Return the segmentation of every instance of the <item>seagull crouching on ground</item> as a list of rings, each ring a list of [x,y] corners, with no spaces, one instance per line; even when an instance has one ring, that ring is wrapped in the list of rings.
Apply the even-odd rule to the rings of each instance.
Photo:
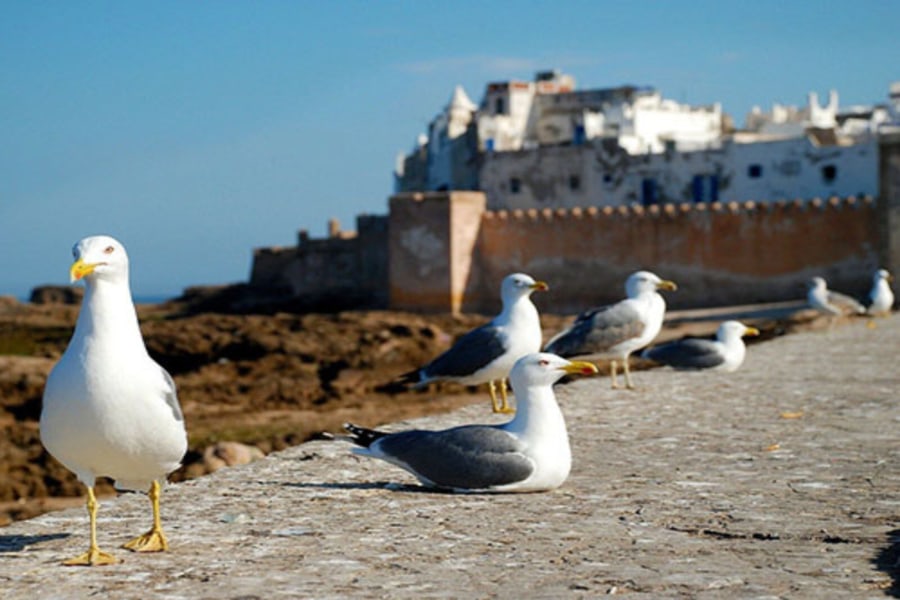
[[[384,460],[411,472],[423,485],[460,492],[530,492],[551,490],[560,486],[567,479],[571,466],[571,453],[564,418],[556,400],[552,385],[566,374],[590,374],[598,372],[592,363],[572,362],[552,354],[534,353],[519,359],[509,375],[518,405],[513,420],[501,425],[467,425],[439,431],[414,430],[395,433],[389,433],[346,424],[352,441],[361,447],[353,449],[356,454]]]
[[[679,370],[712,370],[732,372],[738,369],[743,363],[746,353],[746,347],[742,337],[759,335],[759,331],[753,327],[748,327],[736,320],[722,322],[717,330],[716,339],[688,338],[671,342],[647,349],[642,353],[642,357]]]
[[[853,297],[828,289],[827,284],[824,278],[818,276],[810,279],[807,284],[808,289],[807,300],[810,306],[828,317],[829,331],[833,328],[837,318],[841,316],[865,314],[866,310],[864,306]]]

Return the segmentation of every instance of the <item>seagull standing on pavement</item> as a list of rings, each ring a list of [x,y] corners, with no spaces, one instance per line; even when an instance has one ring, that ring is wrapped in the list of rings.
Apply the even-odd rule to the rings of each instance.
[[[676,284],[647,271],[638,271],[629,276],[625,284],[627,298],[615,304],[588,310],[577,316],[572,325],[552,338],[545,347],[545,351],[567,357],[611,358],[610,371],[613,389],[619,387],[616,377],[617,363],[621,361],[627,389],[633,389],[628,360],[631,353],[649,344],[658,334],[662,325],[666,308],[665,301],[657,290],[677,290]]]
[[[112,477],[118,489],[148,491],[153,515],[152,529],[123,546],[138,553],[168,550],[168,542],[161,528],[160,509],[160,489],[168,474],[178,468],[187,448],[185,425],[172,377],[149,356],[143,341],[129,286],[129,262],[124,246],[109,236],[95,236],[82,239],[73,249],[75,261],[70,270],[72,281],[85,280],[86,291],[73,335],[66,350],[49,375],[44,392],[40,426],[41,440],[48,451],[77,477],[87,487],[87,506],[90,523],[90,543],[88,551],[62,564],[92,566],[119,562],[114,556],[100,550],[96,533],[98,504],[94,492],[95,479],[100,476]]]
[[[418,389],[432,382],[452,381],[465,385],[488,383],[494,413],[513,413],[507,401],[506,380],[512,367],[518,359],[527,354],[536,352],[541,348],[542,332],[538,311],[529,297],[535,291],[545,291],[549,289],[547,284],[522,273],[515,273],[505,277],[501,285],[502,311],[488,323],[469,332],[461,338],[448,350],[424,366],[401,376],[398,382],[412,384]],[[501,397],[499,402],[496,393],[498,385]]]

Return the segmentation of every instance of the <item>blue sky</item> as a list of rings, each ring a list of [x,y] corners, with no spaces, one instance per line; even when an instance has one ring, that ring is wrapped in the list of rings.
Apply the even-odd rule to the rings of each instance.
[[[396,155],[407,151],[460,83],[477,103],[490,80],[531,79],[536,71],[556,67],[575,76],[580,88],[634,84],[655,86],[668,98],[695,104],[718,102],[741,124],[752,105],[803,104],[809,91],[839,90],[841,105],[885,103],[889,82],[898,79],[900,2],[859,0],[844,2],[727,1],[657,2],[548,1],[544,2],[361,2],[267,1],[173,2],[0,0],[0,293],[25,297],[34,285],[66,283],[72,244],[85,235],[107,232],[125,243],[131,258],[135,294],[176,296],[185,286],[247,281],[254,247],[294,244],[299,228],[321,237],[331,216],[352,230],[357,213],[386,213]]]

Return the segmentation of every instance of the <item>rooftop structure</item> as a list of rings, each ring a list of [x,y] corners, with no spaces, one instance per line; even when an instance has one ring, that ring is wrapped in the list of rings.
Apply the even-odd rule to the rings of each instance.
[[[767,113],[756,107],[747,117],[745,129],[737,130],[720,105],[692,106],[668,99],[652,87],[630,85],[577,91],[574,77],[554,71],[539,72],[533,81],[490,82],[477,108],[459,86],[445,109],[430,123],[428,136],[421,138],[413,152],[397,160],[396,192],[467,190],[486,192],[489,209],[516,209],[653,204],[671,202],[768,201],[786,198],[877,194],[877,131],[887,124],[899,121],[900,85],[893,86],[890,106],[840,108],[837,91],[831,91],[825,104],[812,92],[803,108],[777,104]]]

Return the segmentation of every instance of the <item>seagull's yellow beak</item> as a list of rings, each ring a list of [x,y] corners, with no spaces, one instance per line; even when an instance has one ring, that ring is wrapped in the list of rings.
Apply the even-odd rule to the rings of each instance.
[[[668,280],[661,280],[657,285],[657,289],[672,291],[677,291],[677,285],[675,282]]]
[[[598,372],[597,366],[590,362],[578,361],[571,361],[570,363],[562,367],[562,370],[568,374],[577,375],[590,375]]]
[[[99,263],[87,263],[82,260],[84,259],[78,259],[70,268],[70,282],[73,283],[80,280],[93,272],[96,267]]]
[[[746,336],[756,336],[760,335],[760,331],[757,328],[753,327],[746,327],[743,335]]]
[[[543,281],[535,281],[535,283],[530,286],[532,290],[539,291],[549,291],[549,285]]]

